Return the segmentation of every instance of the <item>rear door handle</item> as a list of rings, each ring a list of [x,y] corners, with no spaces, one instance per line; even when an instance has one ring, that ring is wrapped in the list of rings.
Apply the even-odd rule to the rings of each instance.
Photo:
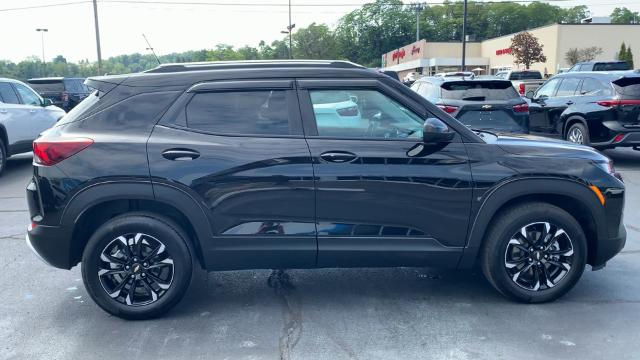
[[[197,151],[189,149],[174,148],[172,149],[168,149],[162,152],[162,156],[168,160],[181,161],[186,161],[193,160],[199,157],[200,153]]]
[[[567,100],[566,105],[571,105],[575,103],[572,101],[568,101]]]
[[[354,154],[349,152],[343,151],[328,151],[330,152],[325,152],[320,155],[321,159],[328,162],[341,163],[350,162],[356,159],[358,157]]]
[[[0,109],[0,113],[6,113],[9,111],[6,109]]]

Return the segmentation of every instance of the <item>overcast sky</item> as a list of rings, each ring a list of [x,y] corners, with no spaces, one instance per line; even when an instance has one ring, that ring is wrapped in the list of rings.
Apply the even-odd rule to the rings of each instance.
[[[145,34],[158,54],[212,48],[215,44],[224,43],[238,47],[244,45],[257,46],[260,40],[270,42],[283,36],[280,32],[288,23],[287,0],[156,0],[156,2],[183,2],[178,5],[129,3],[106,0],[98,0],[99,18],[103,58],[116,55],[138,52],[144,53],[147,46],[141,34]],[[45,55],[48,60],[59,54],[71,61],[83,59],[96,60],[96,53],[93,10],[92,3],[79,0],[0,0],[0,59],[7,59],[16,62],[32,55],[41,56],[41,39],[35,28],[45,28],[49,30],[45,35]],[[335,25],[340,17],[368,1],[364,0],[293,0],[293,22],[297,27],[306,26],[313,22]],[[640,0],[565,0],[552,3],[564,7],[586,4],[595,16],[607,16],[617,6],[625,6],[635,11],[640,11]],[[12,8],[57,4],[74,3],[69,5],[23,10],[3,11]],[[222,4],[265,4],[251,6],[197,5],[198,2]],[[319,4],[341,4],[337,6],[303,6]],[[441,2],[441,0],[430,0],[426,2]],[[284,6],[272,6],[277,3]]]

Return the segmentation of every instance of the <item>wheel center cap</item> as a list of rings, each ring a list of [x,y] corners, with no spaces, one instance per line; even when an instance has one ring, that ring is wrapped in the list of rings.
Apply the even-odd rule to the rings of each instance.
[[[133,273],[135,274],[136,273],[140,272],[141,268],[142,268],[140,264],[136,263],[134,263],[131,268]]]
[[[536,261],[540,261],[543,257],[543,255],[541,251],[538,251],[534,252],[533,256]]]

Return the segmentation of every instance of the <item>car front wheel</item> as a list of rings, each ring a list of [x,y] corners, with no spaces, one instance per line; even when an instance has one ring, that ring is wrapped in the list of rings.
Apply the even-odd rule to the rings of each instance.
[[[576,143],[585,145],[589,145],[590,141],[588,129],[581,123],[574,123],[569,129],[566,136],[566,140]]]
[[[487,234],[481,256],[482,268],[485,276],[494,287],[505,296],[518,301],[533,303],[552,301],[567,293],[576,283],[583,273],[586,262],[586,239],[580,224],[567,212],[553,205],[545,203],[528,203],[513,207],[501,213]]]
[[[167,219],[143,212],[115,217],[101,226],[89,240],[82,257],[82,270],[83,280],[89,294],[98,305],[110,314],[128,319],[147,319],[163,314],[178,303],[186,291],[191,279],[192,271],[192,259],[186,234],[178,225]]]

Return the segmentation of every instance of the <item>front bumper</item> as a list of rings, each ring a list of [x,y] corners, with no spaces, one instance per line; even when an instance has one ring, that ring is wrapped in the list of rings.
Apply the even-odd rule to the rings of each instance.
[[[594,270],[602,269],[606,264],[606,262],[612,258],[621,251],[624,247],[626,243],[626,239],[627,235],[626,228],[621,220],[616,236],[610,238],[605,240],[601,240],[598,242],[597,249],[595,256],[592,260],[591,264]]]

